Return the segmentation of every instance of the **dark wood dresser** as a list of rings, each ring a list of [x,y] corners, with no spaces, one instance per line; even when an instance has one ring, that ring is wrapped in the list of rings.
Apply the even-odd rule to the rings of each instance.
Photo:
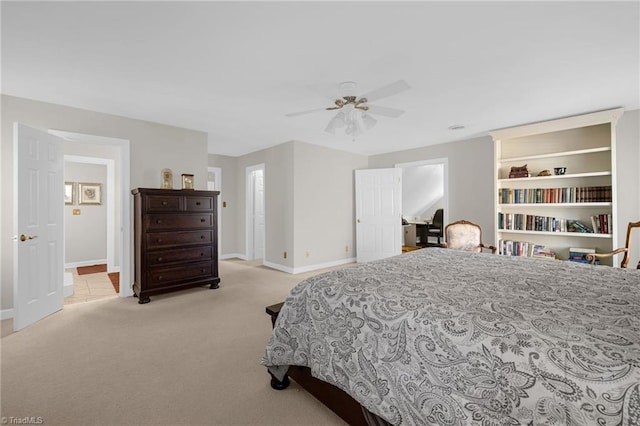
[[[217,218],[217,197],[220,191],[177,190],[137,188],[131,191],[134,197],[135,279],[133,289],[141,304],[150,302],[150,295],[196,286],[209,285],[211,289],[218,288],[220,280],[218,273]]]

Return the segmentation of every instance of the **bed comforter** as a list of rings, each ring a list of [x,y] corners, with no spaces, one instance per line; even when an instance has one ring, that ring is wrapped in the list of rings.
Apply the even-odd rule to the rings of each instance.
[[[436,248],[428,248],[394,257],[324,273],[301,282],[291,291],[279,315],[261,363],[281,379],[289,365],[310,366],[313,376],[343,389],[367,409],[393,424],[422,425],[640,425],[640,271],[519,257],[509,257]]]

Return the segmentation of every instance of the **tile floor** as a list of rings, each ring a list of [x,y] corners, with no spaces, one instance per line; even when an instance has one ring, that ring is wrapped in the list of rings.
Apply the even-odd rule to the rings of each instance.
[[[101,273],[78,275],[76,268],[70,268],[65,271],[73,273],[74,287],[74,293],[70,296],[65,298],[64,301],[65,305],[91,301],[117,296],[114,288],[106,273]]]

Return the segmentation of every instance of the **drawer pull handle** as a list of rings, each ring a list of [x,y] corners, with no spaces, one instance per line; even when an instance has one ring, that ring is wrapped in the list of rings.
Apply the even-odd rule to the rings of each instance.
[[[205,239],[205,236],[203,235],[202,234],[200,238],[202,239]]]
[[[156,220],[157,225],[158,224],[161,224],[163,222],[161,221],[163,220],[160,219]]]
[[[160,281],[164,278],[162,276],[158,276],[158,281]]]
[[[200,202],[196,202],[196,206],[197,204],[198,206],[202,204]]]
[[[206,272],[206,269],[201,269],[202,274],[203,273]]]
[[[158,257],[157,260],[157,261],[161,261],[164,259],[162,257]]]
[[[158,238],[157,240],[157,244],[158,243],[162,242],[162,239]]]
[[[199,255],[204,256],[205,253],[201,252],[201,254]]]
[[[167,201],[162,201],[162,205],[165,206],[168,204]]]
[[[199,220],[203,223],[205,222],[205,219],[203,219]]]

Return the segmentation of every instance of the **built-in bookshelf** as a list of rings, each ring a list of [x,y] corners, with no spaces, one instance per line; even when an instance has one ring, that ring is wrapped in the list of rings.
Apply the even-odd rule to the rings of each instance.
[[[564,260],[571,258],[569,249],[579,247],[606,253],[617,247],[615,228],[617,214],[615,168],[615,126],[623,111],[622,107],[615,109],[520,126],[491,132],[494,141],[495,163],[495,217],[496,229],[495,240],[499,254],[554,258]],[[618,260],[608,259],[611,263]]]

